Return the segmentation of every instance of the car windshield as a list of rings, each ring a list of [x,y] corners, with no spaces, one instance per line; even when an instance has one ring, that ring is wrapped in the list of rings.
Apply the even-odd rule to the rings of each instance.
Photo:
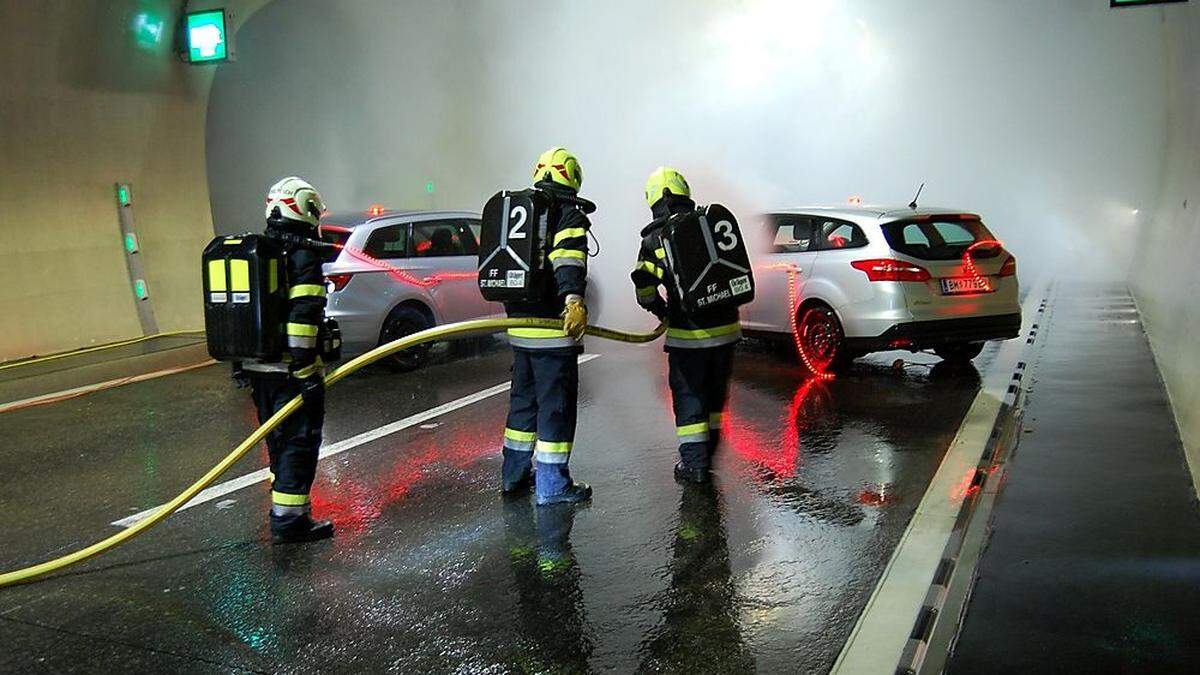
[[[962,257],[970,247],[981,242],[995,241],[993,235],[979,219],[954,215],[950,216],[936,216],[926,219],[893,222],[882,225],[886,240],[894,251],[923,260],[954,260]],[[981,258],[992,257],[999,254],[999,246],[980,246],[972,256]]]

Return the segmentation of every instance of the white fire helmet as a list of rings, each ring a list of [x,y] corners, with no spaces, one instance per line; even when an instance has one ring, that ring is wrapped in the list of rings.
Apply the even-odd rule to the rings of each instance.
[[[320,195],[312,185],[302,178],[293,176],[281,179],[271,187],[266,198],[265,216],[269,219],[277,207],[282,217],[294,221],[302,222],[314,227],[318,226],[321,213],[326,209]]]

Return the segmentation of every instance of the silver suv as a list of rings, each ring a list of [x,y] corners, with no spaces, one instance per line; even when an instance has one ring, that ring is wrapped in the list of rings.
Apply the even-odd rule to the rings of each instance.
[[[336,258],[323,266],[328,288],[327,315],[339,321],[346,356],[362,353],[379,345],[432,326],[472,319],[501,316],[503,306],[483,300],[478,290],[476,271],[480,217],[477,213],[454,211],[427,211],[393,212],[374,206],[365,212],[330,214],[321,218],[321,237],[342,247]],[[428,345],[408,350],[393,357],[392,365],[401,371],[418,368],[428,356]]]
[[[818,373],[841,366],[868,352],[898,349],[914,351],[931,348],[944,359],[969,360],[979,354],[986,340],[1016,338],[1021,322],[1015,257],[1003,248],[977,215],[953,209],[865,207],[843,208],[820,207],[783,210],[765,215],[761,227],[766,250],[755,257],[756,297],[742,312],[744,330],[749,334],[793,338],[804,364]]]

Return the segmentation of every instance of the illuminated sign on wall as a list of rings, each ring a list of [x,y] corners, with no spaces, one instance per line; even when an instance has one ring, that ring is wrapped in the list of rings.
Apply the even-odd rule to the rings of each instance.
[[[186,14],[184,22],[185,57],[188,62],[196,64],[224,61],[230,57],[230,48],[225,9],[218,9]]]
[[[1110,7],[1121,7],[1145,5],[1164,4],[1184,2],[1188,2],[1188,0],[1110,0]]]

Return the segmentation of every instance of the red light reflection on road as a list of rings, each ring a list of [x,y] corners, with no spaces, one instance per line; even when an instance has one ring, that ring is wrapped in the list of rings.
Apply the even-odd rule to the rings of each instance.
[[[797,388],[787,411],[786,426],[781,434],[756,429],[750,421],[736,412],[732,405],[726,414],[726,423],[723,433],[736,454],[744,460],[766,468],[776,476],[794,476],[798,467],[802,439],[800,435],[801,421],[807,420],[812,413],[806,405],[816,398],[829,395],[824,379],[814,377],[806,380]],[[815,414],[827,414],[819,409]]]
[[[356,532],[364,530],[377,520],[388,506],[403,501],[424,481],[442,476],[453,475],[471,467],[496,450],[498,443],[489,433],[481,433],[481,429],[502,428],[503,420],[482,420],[477,424],[443,427],[432,433],[419,433],[396,440],[398,455],[389,472],[363,480],[357,480],[349,475],[319,476],[311,493],[314,516],[332,519],[340,531]],[[326,475],[353,472],[350,467],[323,470]],[[453,489],[468,489],[455,479]]]

